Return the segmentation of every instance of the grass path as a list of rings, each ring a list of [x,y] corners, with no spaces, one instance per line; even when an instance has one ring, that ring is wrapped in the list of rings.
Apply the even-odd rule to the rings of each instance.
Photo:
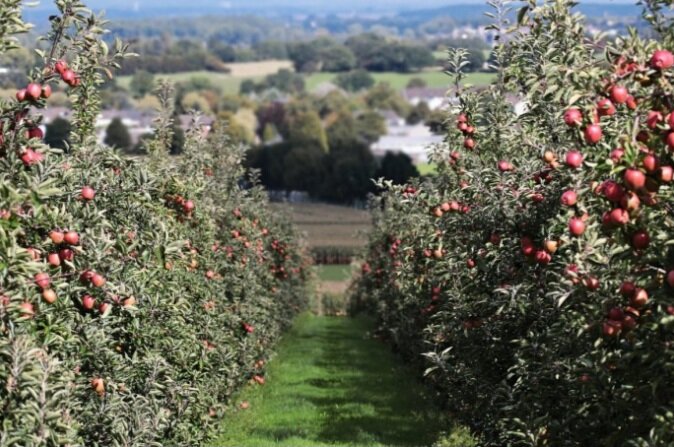
[[[387,347],[367,335],[372,326],[367,318],[318,317],[310,315],[302,315],[280,345],[278,355],[270,364],[264,386],[251,386],[242,392],[237,402],[246,401],[251,405],[247,410],[236,409],[223,423],[223,431],[211,445],[244,447],[289,446],[295,447],[344,446],[375,447],[432,446],[440,436],[439,430],[446,426],[439,412],[425,396],[423,387],[407,369],[392,355]],[[460,441],[447,445],[466,446],[471,442]]]

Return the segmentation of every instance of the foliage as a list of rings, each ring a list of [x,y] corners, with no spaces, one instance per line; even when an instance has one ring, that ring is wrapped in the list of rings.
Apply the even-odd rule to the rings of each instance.
[[[57,117],[50,123],[46,126],[46,134],[44,139],[44,143],[49,146],[56,149],[66,149],[69,144],[69,138],[71,130],[71,125],[69,121],[61,117]]]
[[[236,389],[252,374],[260,371],[259,361],[304,304],[304,262],[289,225],[269,214],[261,189],[240,190],[242,153],[221,135],[205,139],[198,127],[187,135],[183,157],[167,157],[174,137],[170,91],[164,87],[159,97],[164,111],[158,120],[154,138],[144,143],[150,155],[137,162],[96,144],[92,122],[100,111],[99,87],[105,77],[130,55],[127,47],[119,42],[105,46],[100,40],[105,24],[76,0],[56,0],[59,13],[51,19],[50,48],[40,54],[43,63],[29,75],[34,84],[18,94],[26,98],[0,102],[0,377],[3,386],[0,392],[0,446],[74,445],[105,446],[201,445]],[[41,87],[65,85],[74,106],[68,153],[46,146],[35,129],[49,92]],[[9,42],[7,33],[21,30],[7,25],[5,10],[0,14],[0,42]]]
[[[375,81],[371,74],[365,70],[359,69],[339,74],[335,79],[335,83],[342,88],[351,92],[356,92],[369,89],[375,84]]]
[[[643,2],[658,42],[632,32],[611,42],[588,37],[582,17],[571,12],[574,1],[552,0],[542,3],[531,0],[518,14],[518,27],[508,22],[514,16],[505,2],[494,2],[493,29],[501,40],[492,57],[499,71],[494,85],[477,93],[459,87],[467,56],[458,50],[449,57],[460,100],[459,110],[452,111],[446,144],[431,153],[439,174],[423,181],[396,187],[385,183],[387,192],[372,204],[377,219],[353,302],[378,314],[381,328],[397,349],[426,366],[426,379],[441,393],[450,410],[482,435],[481,446],[671,446],[674,442],[672,419],[674,369],[671,362],[674,283],[671,242],[672,222],[673,70],[674,28],[669,16],[662,14],[667,1]],[[519,114],[505,98],[515,96],[526,102],[527,110]]]
[[[106,131],[106,135],[104,141],[105,144],[111,147],[125,151],[129,150],[132,144],[131,137],[127,128],[119,117],[115,117],[110,123]]]

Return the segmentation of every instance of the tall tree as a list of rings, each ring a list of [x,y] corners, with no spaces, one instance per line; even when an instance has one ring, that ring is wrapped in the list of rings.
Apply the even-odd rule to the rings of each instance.
[[[125,151],[130,150],[132,144],[131,137],[127,128],[119,117],[115,117],[111,122],[107,128],[104,143],[109,146]]]

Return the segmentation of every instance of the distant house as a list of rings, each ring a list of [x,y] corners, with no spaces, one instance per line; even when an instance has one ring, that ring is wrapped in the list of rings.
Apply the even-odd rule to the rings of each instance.
[[[424,102],[428,105],[431,110],[446,109],[451,103],[447,89],[441,88],[417,87],[419,88],[408,88],[402,91],[403,98],[413,106],[417,106],[419,103]]]
[[[387,152],[400,153],[404,153],[410,157],[415,163],[424,163],[428,161],[428,156],[427,152],[430,147],[436,144],[442,143],[445,138],[441,135],[437,135],[431,132],[429,128],[424,124],[410,125],[405,124],[403,119],[403,125],[389,125],[387,134],[383,136],[371,146],[371,150],[374,155],[378,157],[383,157]]]
[[[131,137],[133,144],[136,144],[142,136],[153,133],[153,123],[158,114],[153,111],[142,111],[131,109],[124,109],[122,110],[103,110],[98,116],[95,124],[97,139],[99,143],[103,142],[105,138],[107,129],[110,124],[115,118],[119,118],[127,128]],[[57,118],[62,118],[68,120],[72,120],[72,112],[69,108],[61,107],[49,107],[39,112],[42,114],[44,124],[49,124]],[[199,120],[199,125],[202,131],[206,134],[211,131],[215,118],[208,116],[201,116]],[[192,125],[192,116],[187,114],[177,116],[176,124],[185,131],[189,130]]]

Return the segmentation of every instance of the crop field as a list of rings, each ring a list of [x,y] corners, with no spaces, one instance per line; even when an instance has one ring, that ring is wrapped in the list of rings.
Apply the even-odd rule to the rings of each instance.
[[[367,211],[347,207],[324,204],[313,204],[304,203],[300,204],[273,204],[274,208],[288,212],[292,220],[306,238],[310,248],[324,247],[357,248],[364,246],[367,239],[366,234],[371,226],[371,217]]]
[[[400,90],[404,89],[411,78],[420,78],[426,81],[428,87],[437,88],[445,87],[449,89],[451,80],[449,76],[439,69],[433,69],[417,73],[395,73],[391,72],[377,73],[371,73],[377,82],[387,82],[395,89]],[[332,82],[337,75],[333,73],[315,73],[307,77],[307,90],[311,91],[324,82]],[[468,73],[463,84],[479,85],[487,85],[494,80],[494,76],[492,73]]]

